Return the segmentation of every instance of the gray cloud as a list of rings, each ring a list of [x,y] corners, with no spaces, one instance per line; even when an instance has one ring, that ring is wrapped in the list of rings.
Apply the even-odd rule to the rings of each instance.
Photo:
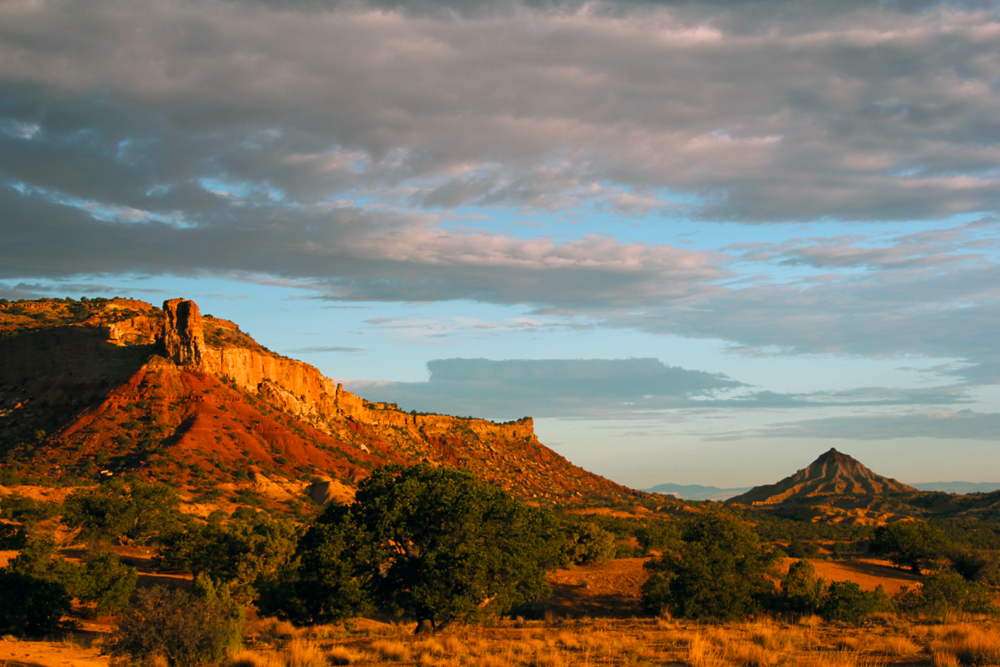
[[[690,213],[709,219],[760,221],[836,218],[864,220],[928,218],[997,208],[998,92],[993,84],[1000,36],[993,4],[839,2],[836,13],[818,3],[489,3],[423,4],[424,11],[400,11],[357,3],[272,6],[266,3],[66,3],[49,1],[0,7],[0,80],[3,117],[20,129],[6,134],[3,169],[10,178],[80,196],[149,210],[179,206],[182,212],[226,206],[199,186],[199,178],[218,178],[308,204],[348,191],[373,194],[400,185],[403,199],[440,207],[469,203],[559,207],[589,198],[592,186],[611,183],[657,195],[664,188],[694,197]]]
[[[334,301],[428,301],[465,299],[504,304],[530,303],[542,312],[588,316],[590,324],[725,340],[763,352],[941,356],[969,361],[951,372],[974,384],[1000,381],[1000,357],[991,340],[999,315],[995,223],[887,238],[810,238],[715,253],[596,237],[524,240],[494,232],[456,231],[441,225],[440,210],[467,205],[573,212],[589,204],[620,212],[666,211],[699,220],[749,222],[944,219],[963,213],[998,214],[1000,24],[994,2],[554,2],[294,3],[159,0],[152,3],[42,1],[0,4],[0,279],[15,281],[124,273],[228,276],[256,280],[295,280]],[[731,280],[739,263],[830,273],[782,280]]]
[[[448,411],[454,414],[484,415],[494,419],[513,419],[529,414],[534,417],[572,417],[586,415],[620,416],[626,412],[684,405],[691,396],[709,396],[719,391],[740,387],[744,384],[723,375],[668,366],[656,359],[518,360],[457,359],[428,361],[429,381],[420,383],[350,382],[347,386],[373,400],[396,402],[404,409]]]
[[[917,438],[991,440],[1000,440],[1000,413],[979,413],[967,410],[957,412],[916,414],[895,416],[887,415],[836,417],[810,420],[778,425],[755,432],[754,435],[768,437],[822,438],[838,438],[858,440],[885,440],[903,438]]]
[[[494,419],[512,419],[528,414],[535,417],[630,419],[661,417],[664,410],[770,409],[882,406],[947,405],[969,401],[959,388],[905,389],[874,387],[835,392],[819,392],[807,394],[782,394],[766,391],[745,391],[748,385],[724,375],[669,366],[656,359],[514,360],[501,361],[455,358],[429,361],[430,380],[418,383],[351,381],[346,386],[370,399],[398,403],[401,408],[488,416]],[[737,389],[745,392],[732,396]]]

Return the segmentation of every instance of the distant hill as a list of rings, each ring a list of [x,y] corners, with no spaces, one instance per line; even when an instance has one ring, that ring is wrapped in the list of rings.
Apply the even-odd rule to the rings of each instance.
[[[917,489],[894,480],[878,475],[853,458],[834,449],[830,449],[809,466],[774,484],[755,487],[746,493],[731,498],[728,502],[749,505],[775,505],[795,500],[825,496],[878,496],[894,493],[918,493]]]
[[[538,503],[609,504],[632,502],[645,496],[571,464],[537,440],[530,417],[508,423],[402,411],[395,404],[373,403],[347,391],[307,364],[268,351],[229,321],[202,315],[194,302],[180,299],[167,300],[160,309],[144,302],[124,299],[0,301],[0,484],[25,477],[47,483],[66,484],[129,473],[170,482],[199,494],[211,494],[232,483],[260,487],[278,479],[304,484],[318,478],[340,493],[349,492],[376,467],[389,463],[409,464],[424,461],[461,467],[529,501]]]
[[[693,485],[685,485],[666,483],[644,490],[648,492],[674,496],[683,500],[702,501],[707,500],[722,501],[749,491],[751,487],[731,488],[722,488],[713,486]]]
[[[938,482],[918,483],[911,485],[915,488],[921,491],[934,492],[941,492],[961,495],[979,493],[991,493],[1000,490],[1000,482],[993,482],[975,483],[969,482],[956,481],[952,482]]]

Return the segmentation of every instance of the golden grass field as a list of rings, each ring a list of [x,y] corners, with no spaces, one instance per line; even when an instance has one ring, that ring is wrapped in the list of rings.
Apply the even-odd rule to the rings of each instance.
[[[816,616],[778,621],[767,618],[744,623],[720,624],[641,616],[638,601],[644,559],[624,559],[601,565],[558,570],[549,577],[555,592],[544,621],[504,620],[487,627],[456,626],[433,636],[415,636],[413,624],[394,624],[362,619],[343,625],[299,629],[275,619],[251,620],[243,651],[232,656],[228,667],[316,667],[328,665],[417,665],[427,667],[580,667],[678,665],[697,667],[772,667],[802,665],[806,667],[860,667],[1000,665],[1000,624],[994,619],[962,617],[916,620],[879,614],[861,627],[825,622]],[[9,636],[0,640],[0,667],[106,667],[112,663],[99,649],[112,624],[108,618],[103,622],[85,621],[81,632],[52,641],[23,641]],[[855,580],[869,590],[880,584],[889,589],[914,584],[913,576],[875,561],[816,561],[818,574],[832,580]]]

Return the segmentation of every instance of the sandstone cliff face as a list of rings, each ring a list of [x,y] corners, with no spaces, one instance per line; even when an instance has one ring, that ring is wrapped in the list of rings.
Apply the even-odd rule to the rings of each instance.
[[[878,475],[851,457],[832,449],[822,455],[809,466],[775,484],[757,487],[742,495],[733,498],[726,502],[750,505],[775,505],[791,501],[822,496],[847,495],[877,496],[893,493],[918,493],[916,489],[889,478]]]
[[[196,467],[209,475],[224,476],[252,466],[293,475],[326,475],[339,484],[354,485],[378,464],[426,461],[464,467],[518,495],[541,502],[622,502],[639,494],[576,467],[538,442],[531,418],[505,424],[439,415],[408,414],[391,405],[371,403],[335,384],[310,365],[268,352],[228,321],[203,316],[194,302],[174,298],[164,303],[162,312],[143,302],[118,303],[108,325],[106,317],[0,338],[0,361],[9,360],[0,371],[0,452],[37,426],[37,421],[17,419],[22,428],[4,431],[4,401],[11,407],[20,395],[27,401],[23,380],[34,373],[64,384],[68,375],[89,380],[99,399],[61,405],[79,411],[69,422],[50,428],[45,458],[52,471],[74,468],[92,475],[97,468],[137,469],[156,476],[159,468]],[[131,410],[142,405],[143,415]],[[78,453],[75,461],[66,450]]]

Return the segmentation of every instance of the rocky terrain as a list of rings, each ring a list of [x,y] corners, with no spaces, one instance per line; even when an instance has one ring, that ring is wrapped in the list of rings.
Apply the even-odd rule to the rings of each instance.
[[[208,495],[222,482],[252,482],[259,486],[275,479],[311,480],[314,495],[344,495],[379,464],[427,461],[466,468],[521,497],[542,504],[591,504],[628,502],[644,496],[573,465],[537,441],[531,418],[505,423],[402,411],[396,405],[370,402],[341,388],[310,365],[269,352],[228,321],[202,315],[194,302],[173,298],[158,308],[140,301],[118,299],[85,301],[51,300],[0,304],[0,455],[6,483],[19,478],[61,484],[130,472],[183,485]]]

